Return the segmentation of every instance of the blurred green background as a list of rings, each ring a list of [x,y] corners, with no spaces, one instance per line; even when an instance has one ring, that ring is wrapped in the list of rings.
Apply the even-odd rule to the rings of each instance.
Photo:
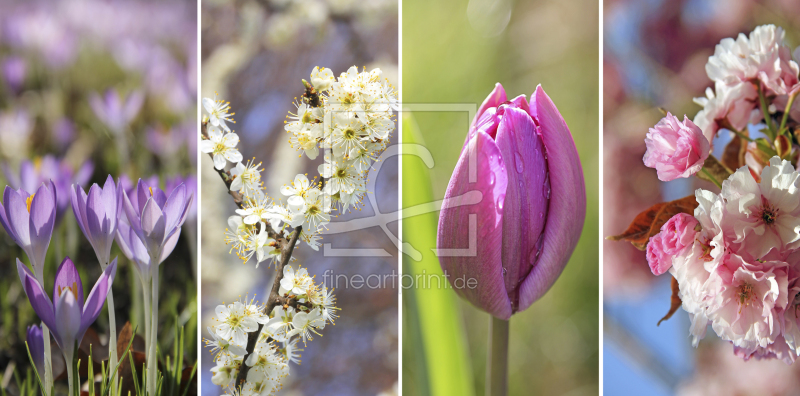
[[[598,99],[599,95],[598,4],[595,0],[566,1],[492,1],[482,0],[437,2],[407,0],[402,2],[402,100],[405,105],[417,103],[482,103],[497,81],[503,84],[509,97],[532,93],[540,83],[560,110],[574,136],[584,169],[587,195],[587,216],[580,242],[561,277],[543,298],[511,319],[509,363],[509,394],[581,395],[598,393],[599,296],[598,283],[598,150],[599,144]],[[403,290],[403,394],[483,394],[489,315],[458,299],[453,290]],[[403,208],[443,197],[471,121],[466,113],[404,113],[403,141],[422,143],[431,151],[435,165],[429,170],[418,157],[406,155],[403,160]],[[424,255],[420,263],[405,255],[404,274],[441,272],[434,254],[437,212],[403,220],[403,238]]]

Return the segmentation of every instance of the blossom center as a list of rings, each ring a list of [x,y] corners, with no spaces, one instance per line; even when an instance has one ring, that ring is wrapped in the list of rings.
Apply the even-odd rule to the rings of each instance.
[[[754,302],[756,297],[755,292],[753,286],[748,283],[744,283],[738,287],[739,308],[739,313],[741,313],[741,309],[748,306]]]
[[[759,216],[766,225],[770,226],[774,224],[779,214],[779,209],[775,207],[768,202],[764,202],[764,204],[760,212]]]
[[[26,207],[28,212],[30,213],[31,209],[32,202],[34,198],[35,194],[36,193],[32,194],[26,199]]]

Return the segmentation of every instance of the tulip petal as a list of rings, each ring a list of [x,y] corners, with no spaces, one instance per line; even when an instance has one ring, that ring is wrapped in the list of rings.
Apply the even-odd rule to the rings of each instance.
[[[91,290],[82,311],[80,316],[81,328],[83,332],[96,320],[100,313],[113,283],[116,274],[117,266],[117,259],[116,256],[105,269]]]
[[[497,107],[503,103],[507,101],[506,93],[502,85],[498,82],[495,87],[480,106],[473,120],[474,125],[478,120],[488,108]]]
[[[563,270],[578,242],[583,226],[586,210],[586,195],[582,168],[574,141],[566,123],[554,104],[539,85],[532,96],[531,111],[535,110],[538,117],[543,142],[547,151],[548,168],[550,173],[551,198],[549,206],[547,222],[545,226],[543,244],[539,259],[529,275],[521,284],[519,310],[523,310],[543,295],[553,284]]]
[[[506,272],[504,278],[507,292],[512,305],[512,311],[517,312],[519,300],[519,285],[529,274],[540,254],[541,243],[548,210],[549,193],[548,168],[545,157],[545,150],[535,124],[527,111],[517,108],[503,106],[504,113],[497,134],[496,143],[501,153],[507,172],[508,185],[503,212],[502,262]]]
[[[84,300],[84,293],[80,276],[78,272],[70,258],[66,257],[59,266],[56,273],[54,284],[53,295],[54,303],[59,295],[63,293],[65,289],[70,289],[75,288],[76,296],[75,296],[80,305],[83,306]]]
[[[476,243],[477,255],[455,257],[439,256],[440,264],[447,275],[478,279],[481,287],[473,288],[455,288],[458,294],[476,306],[499,318],[508,319],[512,312],[503,280],[501,259],[503,215],[502,207],[507,185],[507,176],[500,152],[495,143],[488,134],[479,131],[462,153],[457,163],[445,195],[450,201],[443,204],[438,225],[437,249],[465,249],[470,247],[470,243]],[[475,191],[482,193],[480,203],[470,205],[460,204],[458,196]],[[477,175],[476,182],[469,183],[470,161],[473,153],[476,164]],[[472,213],[477,219],[476,235],[470,235],[469,218]]]

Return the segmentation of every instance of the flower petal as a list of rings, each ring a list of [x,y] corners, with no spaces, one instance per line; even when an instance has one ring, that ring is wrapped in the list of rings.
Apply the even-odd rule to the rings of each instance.
[[[144,237],[143,241],[147,247],[151,255],[160,251],[166,235],[165,232],[166,220],[161,209],[157,204],[154,199],[149,199],[145,205],[142,214],[142,230]]]
[[[59,266],[56,272],[53,291],[53,300],[56,301],[60,294],[63,294],[65,289],[70,289],[76,292],[76,299],[82,307],[83,306],[84,300],[84,292],[82,286],[82,282],[79,274],[70,258],[66,257]]]
[[[23,281],[23,287],[32,307],[41,320],[51,329],[56,329],[55,322],[55,318],[52,304],[49,297],[39,283],[21,262],[17,258],[17,266],[20,277]],[[24,277],[22,274],[23,270],[25,273]]]
[[[56,218],[56,205],[57,199],[55,187],[51,181],[49,186],[43,184],[37,191],[31,203],[30,212],[30,234],[33,256],[29,258],[38,265],[43,265],[46,253],[50,243]]]
[[[117,266],[117,259],[116,256],[105,269],[93,287],[88,296],[80,317],[81,328],[83,332],[96,320],[100,313],[110,290],[116,274]]]
[[[521,285],[519,310],[524,310],[545,293],[553,284],[563,270],[578,242],[583,226],[586,210],[586,195],[582,168],[574,141],[566,123],[556,107],[539,85],[531,99],[531,112],[537,114],[543,142],[547,151],[547,155],[551,192],[547,221],[544,232],[544,240],[539,259],[529,275]]]
[[[54,309],[54,315],[58,333],[57,342],[66,356],[72,356],[77,343],[79,345],[85,331],[81,326],[81,309],[72,293],[65,292],[55,300]]]
[[[501,104],[507,101],[506,93],[502,85],[498,82],[495,87],[480,106],[473,120],[473,125],[478,120],[486,109],[494,107],[497,107]]]
[[[476,255],[463,254],[458,256],[439,255],[440,263],[447,276],[480,280],[479,288],[455,288],[456,292],[476,306],[499,318],[508,319],[512,313],[511,305],[508,299],[503,279],[501,257],[503,217],[502,208],[507,186],[506,170],[499,151],[494,141],[488,134],[479,131],[463,151],[457,163],[445,195],[447,199],[443,204],[438,224],[437,249],[468,249],[475,243]],[[470,183],[470,162],[473,156],[477,163],[472,165],[477,172],[476,182]],[[467,204],[465,194],[474,195],[476,191],[481,195],[477,204]],[[475,219],[477,227],[472,231],[470,224],[470,215]]]
[[[30,217],[25,200],[26,197],[22,197],[19,191],[15,191],[7,188],[4,193],[4,204],[7,214],[7,219],[11,228],[14,232],[17,243],[29,254],[28,250],[31,244],[29,219]]]
[[[507,170],[508,185],[503,210],[502,264],[506,272],[504,278],[507,292],[512,305],[512,311],[517,312],[519,298],[519,288],[521,281],[527,277],[539,257],[545,223],[548,210],[549,192],[548,168],[545,157],[545,150],[535,124],[528,112],[523,109],[503,106],[504,113],[497,133],[496,142]]]

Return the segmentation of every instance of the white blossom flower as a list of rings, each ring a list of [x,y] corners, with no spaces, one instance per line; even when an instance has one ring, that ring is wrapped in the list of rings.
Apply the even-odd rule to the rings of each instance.
[[[241,358],[236,359],[228,355],[223,355],[218,359],[216,361],[216,366],[211,369],[212,374],[212,383],[219,386],[228,386],[235,378],[241,365]]]
[[[214,99],[208,98],[203,98],[203,105],[205,109],[209,114],[209,122],[211,126],[221,128],[226,131],[230,131],[230,129],[225,122],[231,121],[229,122],[235,123],[231,117],[236,113],[227,113],[230,109],[230,102],[221,101],[216,99],[216,92]]]
[[[244,348],[247,344],[247,333],[257,331],[259,323],[264,324],[269,320],[256,309],[255,310],[238,301],[228,306],[222,305],[217,306],[215,310],[217,323],[214,327],[215,332],[222,338],[227,340],[231,343]]]
[[[330,193],[334,194],[340,191],[351,193],[355,190],[356,186],[361,178],[360,173],[356,171],[355,167],[342,161],[338,161],[330,155],[325,155],[325,163],[319,165],[318,170],[321,175],[326,179],[326,187],[330,184]]]
[[[241,162],[243,158],[241,154],[236,148],[240,139],[237,134],[232,132],[223,133],[218,127],[212,125],[208,125],[207,130],[209,134],[209,139],[200,141],[200,150],[204,153],[212,153],[214,165],[216,169],[220,170],[224,168],[226,164],[226,160],[235,163]]]
[[[313,339],[313,335],[320,335],[317,329],[322,329],[325,325],[321,312],[319,308],[315,308],[309,312],[299,312],[295,314],[292,323],[294,329],[289,334],[290,337],[294,335],[300,335],[305,345],[306,345],[307,341]]]
[[[206,328],[213,339],[205,339],[207,346],[211,347],[210,352],[215,355],[214,360],[218,360],[223,355],[231,354],[237,356],[243,356],[246,354],[246,350],[240,346],[232,344],[226,339],[220,336],[210,327]]]
[[[305,220],[305,228],[311,230],[316,230],[320,227],[325,225],[330,222],[331,200],[329,196],[322,193],[319,189],[313,188],[307,191],[304,202]]]
[[[300,268],[296,273],[291,266],[287,265],[284,269],[284,276],[281,280],[279,294],[283,295],[289,293],[296,295],[304,295],[309,287],[313,286],[313,279],[308,275],[308,271],[304,268]]]
[[[300,339],[294,338],[293,339],[283,342],[283,348],[279,350],[285,357],[287,361],[297,364],[301,363],[299,351],[300,352],[304,351],[304,349],[299,348],[297,344]]]
[[[246,165],[240,162],[232,169],[230,171],[234,178],[231,183],[230,190],[239,192],[246,197],[256,197],[261,191],[262,184],[261,179],[261,171],[264,169],[259,169],[261,162],[254,164],[254,159],[249,161]]]
[[[315,67],[312,71],[310,77],[311,83],[315,88],[317,90],[321,92],[325,91],[329,89],[331,85],[335,80],[332,70],[328,68],[323,68]]]
[[[292,306],[285,309],[280,304],[273,309],[272,317],[264,327],[264,331],[271,337],[277,341],[284,341],[288,339],[287,334],[293,329],[292,321],[295,314],[295,310]]]
[[[311,186],[309,181],[306,175],[302,174],[297,174],[293,182],[289,185],[285,185],[281,187],[280,192],[285,196],[289,197],[296,196],[303,197],[305,193]]]

